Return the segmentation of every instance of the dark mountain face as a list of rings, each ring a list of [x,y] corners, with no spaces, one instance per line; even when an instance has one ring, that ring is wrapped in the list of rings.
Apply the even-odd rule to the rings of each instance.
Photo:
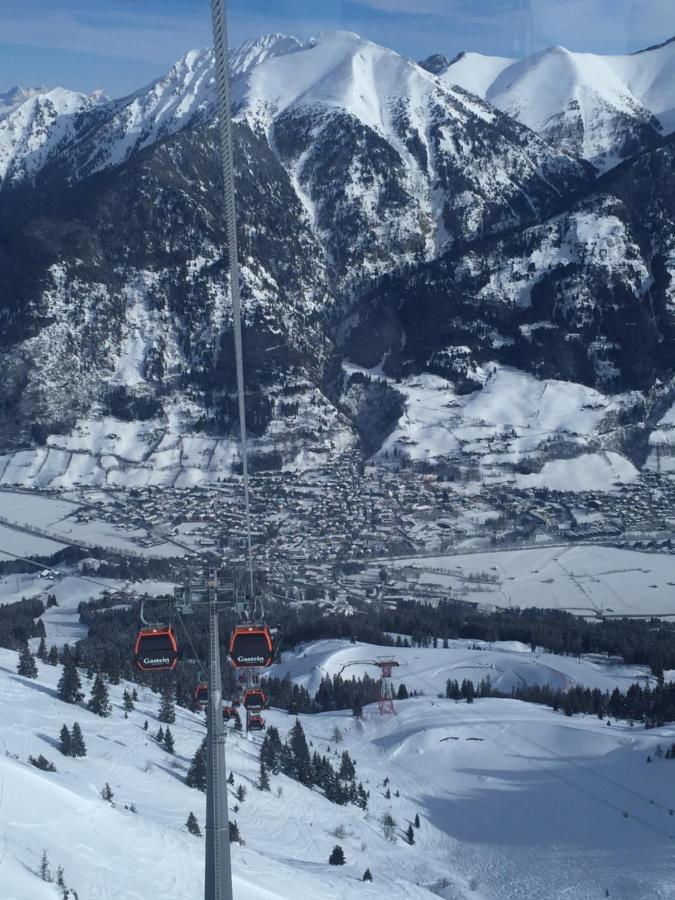
[[[157,413],[169,391],[195,389],[222,429],[229,414],[229,392],[234,384],[229,307],[227,300],[227,255],[220,211],[220,177],[214,128],[203,127],[185,131],[133,157],[129,163],[69,187],[45,170],[39,189],[18,191],[4,209],[21,204],[24,213],[16,228],[5,225],[0,244],[0,327],[4,364],[0,379],[5,415],[15,417],[24,432],[32,425],[64,426],[99,400],[108,408],[108,389],[118,410],[121,395],[146,397],[145,405],[131,402],[131,412]],[[327,298],[321,251],[303,217],[301,207],[286,174],[265,143],[242,124],[236,130],[236,153],[240,162],[237,190],[246,225],[240,233],[249,389],[255,394],[296,372],[319,383],[332,347],[322,322]],[[135,329],[138,348],[124,347],[130,326]],[[269,424],[259,420],[258,431]]]
[[[504,237],[477,242],[398,278],[385,279],[361,304],[359,321],[346,341],[346,352],[356,362],[370,367],[386,356],[386,372],[399,376],[427,370],[461,382],[476,365],[494,360],[528,371],[540,377],[580,382],[606,392],[648,389],[656,379],[667,379],[675,368],[675,301],[673,249],[675,244],[675,141],[646,154],[604,178],[601,187],[560,214],[536,226],[514,230]]]
[[[438,75],[446,71],[450,63],[448,57],[440,53],[436,53],[429,56],[419,62],[420,67],[433,74]]]

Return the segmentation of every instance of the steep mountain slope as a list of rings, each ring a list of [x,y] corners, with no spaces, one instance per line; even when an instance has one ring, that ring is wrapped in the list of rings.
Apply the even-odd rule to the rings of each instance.
[[[111,102],[97,93],[90,96],[63,90],[32,89],[24,92],[17,88],[0,97],[0,188],[4,181],[17,182],[35,177],[48,162],[58,157],[62,175],[70,180],[78,180],[127,160],[136,152],[189,125],[203,123],[215,116],[214,63],[212,50],[191,50],[161,78],[123,98]],[[231,54],[231,71],[233,80],[243,77],[250,69],[275,56],[292,52],[302,45],[294,38],[278,34],[270,34],[245,42]],[[45,148],[38,154],[35,149],[43,144]]]
[[[60,88],[50,89],[42,88],[26,89],[15,88],[0,96],[0,191],[4,183],[18,183],[32,178],[52,159],[58,156],[77,134],[77,122],[82,114],[96,109],[104,100],[99,93],[85,94]]]
[[[595,436],[591,449],[621,450],[642,466],[648,454],[647,439],[659,416],[652,421],[652,408],[663,414],[672,400],[672,377],[675,370],[675,307],[673,303],[675,220],[675,139],[607,176],[600,190],[547,222],[475,245],[458,254],[448,253],[439,262],[422,265],[400,279],[391,279],[363,300],[358,321],[345,343],[345,355],[368,370],[379,365],[391,379],[411,378],[401,390],[408,399],[409,414],[428,425],[418,430],[415,455],[466,454],[468,449],[456,437],[475,433],[470,426],[478,424],[444,380],[449,379],[458,394],[483,388],[489,380],[504,430],[498,452],[517,450],[513,440],[524,421],[519,403],[513,413],[513,381],[500,373],[496,362],[535,374],[537,378],[582,383],[605,393],[634,392],[617,399],[617,405],[591,429]],[[578,440],[553,442],[545,428],[528,450],[544,461],[547,455],[573,455]],[[589,395],[574,404],[576,408],[605,408]],[[425,372],[439,377],[439,385],[420,384],[414,380]],[[498,447],[492,444],[478,453],[494,460]],[[529,404],[537,394],[532,384],[526,392]],[[457,433],[454,438],[447,434],[442,423]],[[649,393],[658,378],[664,383]],[[442,428],[435,436],[432,424]]]
[[[328,33],[315,39],[296,53],[272,59],[253,69],[237,88],[238,116],[251,123],[253,129],[265,134],[291,176],[317,234],[326,248],[340,286],[387,272],[399,266],[436,255],[438,251],[459,238],[507,228],[532,219],[553,208],[561,197],[590,183],[588,173],[564,154],[552,151],[534,135],[462,91],[446,86],[404,57],[350,33]]]
[[[474,53],[461,55],[446,66],[439,76],[446,83],[459,84],[530,127],[553,145],[589,160],[603,172],[643,148],[653,146],[661,133],[668,134],[675,129],[675,40],[630,56],[602,56],[586,53],[573,53],[563,47],[556,46],[521,60],[486,57]]]
[[[65,189],[53,183],[52,192],[41,194],[40,217],[25,213],[25,222],[5,233],[0,262],[0,332],[3,352],[2,389],[4,412],[15,420],[13,439],[44,438],[49,431],[64,432],[93,409],[127,420],[149,420],[154,438],[143,452],[149,457],[164,435],[178,439],[182,430],[226,434],[234,423],[231,391],[234,378],[223,228],[219,212],[216,131],[205,127],[183,132],[133,157],[128,163]],[[265,144],[242,125],[236,129],[240,203],[246,212],[246,227],[241,230],[241,255],[246,313],[245,341],[248,367],[249,414],[252,434],[261,438],[274,423],[261,452],[275,455],[278,465],[312,446],[312,434],[348,434],[332,406],[315,391],[332,350],[321,319],[326,300],[322,254],[306,224],[287,177]],[[306,422],[301,400],[312,401],[314,422]],[[32,277],[13,261],[32,257]],[[173,443],[169,439],[161,449],[168,452]]]

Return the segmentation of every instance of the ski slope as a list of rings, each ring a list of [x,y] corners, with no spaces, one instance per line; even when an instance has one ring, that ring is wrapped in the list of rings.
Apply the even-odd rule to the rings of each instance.
[[[482,700],[469,705],[427,696],[399,703],[396,716],[382,718],[369,706],[361,723],[345,712],[301,717],[309,741],[333,758],[347,748],[370,795],[368,811],[337,806],[282,776],[272,776],[272,793],[256,790],[258,740],[228,737],[228,764],[248,793],[238,812],[229,815],[238,822],[245,845],[233,847],[234,889],[237,900],[408,898],[444,897],[453,900],[520,900],[534,898],[589,900],[606,895],[627,900],[670,898],[675,872],[672,850],[675,763],[661,759],[645,766],[646,755],[675,740],[675,726],[647,731],[621,722],[608,727],[592,717],[572,717],[512,700]],[[201,897],[203,840],[189,835],[183,826],[191,809],[204,827],[204,796],[182,783],[189,762],[204,733],[204,716],[180,710],[173,731],[177,755],[171,757],[153,741],[159,697],[143,688],[137,708],[125,719],[120,705],[124,684],[110,688],[115,711],[107,720],[59,701],[54,690],[61,670],[38,663],[40,679],[31,682],[16,675],[17,653],[0,649],[0,809],[0,896],[5,900],[55,900],[57,893],[36,876],[44,848],[53,870],[62,864],[67,884],[88,900],[135,900],[149,896]],[[54,744],[62,724],[80,721],[89,753],[82,759],[63,758]],[[53,761],[59,771],[47,774],[26,764],[27,755],[41,753]],[[389,811],[398,825],[395,845],[385,841],[380,820]],[[286,735],[294,719],[278,711],[268,711],[266,718]],[[348,862],[343,868],[326,865],[334,844],[342,845]],[[401,834],[418,813],[422,822],[410,847]],[[113,806],[98,796],[107,781],[114,793]],[[366,866],[374,873],[372,886],[359,881]],[[517,647],[499,647],[502,654],[524,655]],[[391,799],[385,797],[384,778],[390,778]],[[333,734],[337,725],[344,739],[336,745]]]

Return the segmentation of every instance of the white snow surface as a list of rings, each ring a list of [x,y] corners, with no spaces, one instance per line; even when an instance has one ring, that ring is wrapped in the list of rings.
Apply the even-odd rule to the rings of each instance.
[[[562,46],[554,46],[521,60],[467,53],[454,60],[440,77],[446,83],[457,84],[518,119],[546,138],[562,125],[580,120],[584,129],[581,146],[570,143],[568,150],[577,151],[604,171],[618,161],[612,152],[617,131],[617,122],[621,117],[644,122],[654,115],[666,135],[675,130],[675,40],[633,55],[613,56],[572,52]]]
[[[600,613],[619,615],[675,615],[675,569],[672,555],[643,552],[599,545],[560,546],[544,546],[519,550],[448,554],[386,561],[392,570],[408,568],[412,574],[417,570],[419,584],[442,584],[468,601],[498,607],[540,608],[569,610],[581,615]],[[472,573],[478,575],[490,574],[496,578],[493,584],[473,583],[468,579]]]
[[[447,648],[443,648],[439,639],[437,648],[393,647],[379,646],[334,639],[311,642],[283,655],[270,674],[283,678],[288,672],[294,682],[302,685],[313,695],[318,689],[322,678],[340,674],[346,680],[366,675],[377,678],[377,670],[368,661],[395,659],[399,664],[394,673],[395,681],[406,685],[409,692],[416,691],[432,697],[444,692],[447,679],[469,680],[476,684],[489,677],[493,688],[509,694],[513,688],[529,685],[547,685],[554,689],[566,690],[577,685],[611,691],[617,686],[624,691],[633,683],[652,683],[649,666],[627,666],[599,658],[575,658],[555,655],[538,649],[533,652],[528,645],[513,641],[488,643],[474,640],[449,640]]]
[[[75,136],[75,119],[81,113],[91,109],[102,102],[102,95],[98,92],[87,94],[56,87],[52,89],[40,88],[23,90],[18,88],[0,96],[0,185],[5,180],[18,181],[25,177],[31,177],[53,156],[57,154]]]
[[[234,895],[242,900],[343,900],[390,897],[399,900],[439,897],[454,900],[523,900],[527,898],[590,900],[606,894],[626,900],[664,900],[672,895],[675,866],[671,853],[675,791],[668,760],[645,765],[646,755],[675,740],[674,726],[647,731],[616,722],[611,728],[591,717],[572,717],[512,700],[482,700],[471,705],[427,697],[398,703],[396,716],[381,718],[369,707],[359,724],[347,712],[301,717],[309,741],[333,758],[347,748],[370,795],[368,812],[334,805],[283,776],[272,776],[272,793],[258,792],[258,739],[228,738],[227,763],[248,794],[235,815],[230,796],[230,818],[236,819],[246,845],[233,847]],[[137,708],[124,720],[121,701],[126,684],[110,687],[114,713],[106,720],[58,700],[55,689],[61,669],[40,664],[37,682],[16,676],[17,653],[0,649],[0,746],[7,755],[0,756],[0,878],[3,900],[56,900],[56,891],[37,877],[43,848],[53,869],[62,864],[66,883],[88,900],[128,900],[155,895],[177,898],[202,896],[204,840],[187,834],[184,824],[191,809],[204,828],[204,796],[183,784],[187,767],[204,734],[204,717],[181,710],[172,729],[177,753],[171,758],[153,740],[159,696],[141,688]],[[61,725],[80,722],[88,751],[82,760],[62,757],[56,745]],[[27,756],[41,753],[55,762],[57,773],[45,773],[26,764]],[[398,825],[395,845],[384,840],[380,819],[389,811]],[[265,715],[285,736],[295,719],[270,710]],[[411,848],[400,835],[417,813],[422,821]],[[333,868],[326,861],[336,842],[343,846],[347,865]],[[99,794],[106,781],[114,793],[113,804],[104,802]],[[371,886],[360,881],[366,866],[374,873]],[[337,746],[330,738],[338,725],[344,740]],[[391,800],[384,797],[383,777],[390,778]]]
[[[610,489],[615,482],[629,482],[637,477],[637,470],[626,458],[615,452],[587,452],[602,423],[631,398],[620,395],[608,396],[580,384],[549,379],[541,380],[513,368],[492,364],[474,374],[484,383],[482,389],[467,395],[456,395],[453,383],[439,376],[427,374],[412,376],[399,383],[389,380],[391,386],[404,396],[405,410],[374,458],[380,462],[395,459],[400,453],[414,460],[432,461],[441,457],[457,459],[458,464],[469,459],[479,460],[481,475],[486,480],[510,481],[526,487],[545,486],[559,490]],[[572,460],[544,460],[540,471],[532,475],[514,475],[508,468],[528,457],[541,457],[554,452],[555,441],[564,441],[578,446],[579,456]],[[359,367],[345,363],[346,372],[358,371]],[[364,370],[374,377],[385,378],[375,370]]]

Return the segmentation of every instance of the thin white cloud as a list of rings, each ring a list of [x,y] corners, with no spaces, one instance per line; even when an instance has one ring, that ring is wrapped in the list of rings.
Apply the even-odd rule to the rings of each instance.
[[[449,0],[357,0],[358,5],[369,8],[386,12],[417,14],[428,14],[447,17],[455,15],[457,11],[457,5]]]
[[[92,13],[85,17],[72,12],[50,10],[29,19],[16,13],[0,12],[0,39],[2,43],[86,53],[105,57],[154,62],[165,62],[167,54],[179,56],[192,46],[207,46],[211,41],[209,16],[151,16],[140,14],[130,21],[128,16]]]

